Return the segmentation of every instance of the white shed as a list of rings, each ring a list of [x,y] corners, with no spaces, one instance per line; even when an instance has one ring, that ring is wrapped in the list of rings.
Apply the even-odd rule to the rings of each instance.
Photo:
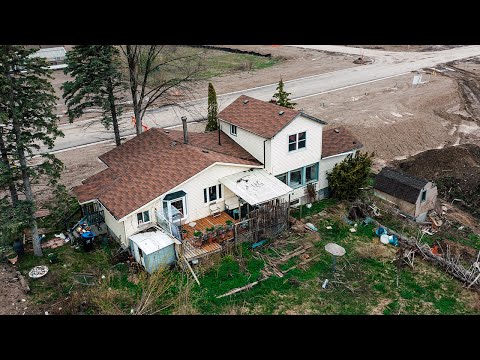
[[[175,248],[175,243],[180,243],[179,241],[168,234],[156,228],[152,228],[148,230],[129,237],[132,254],[135,258],[135,260],[145,268],[147,272],[151,273],[155,271],[159,266],[171,264],[176,261]]]

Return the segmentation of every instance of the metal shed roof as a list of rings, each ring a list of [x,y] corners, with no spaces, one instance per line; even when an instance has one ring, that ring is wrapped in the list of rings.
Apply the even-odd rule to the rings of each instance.
[[[142,251],[144,254],[148,255],[162,249],[175,243],[174,239],[170,236],[162,231],[158,230],[154,231],[149,231],[136,234],[129,237],[130,240],[136,244]]]
[[[269,174],[263,169],[250,169],[250,170],[227,176],[219,179],[219,181],[234,193],[252,206],[266,202],[276,198],[284,196],[293,191],[293,189],[275,177]]]

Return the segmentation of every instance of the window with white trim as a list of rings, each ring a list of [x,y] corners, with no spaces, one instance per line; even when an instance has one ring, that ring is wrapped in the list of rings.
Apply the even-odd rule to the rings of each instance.
[[[149,210],[144,211],[139,213],[137,213],[137,217],[138,225],[142,225],[141,224],[150,222],[150,217]]]
[[[290,135],[289,136],[289,140],[288,151],[290,152],[305,148],[306,146],[306,132],[299,132],[301,133]]]
[[[237,126],[233,125],[230,125],[230,134],[231,134],[235,136],[237,136]]]
[[[204,202],[207,203],[217,200],[222,198],[222,186],[223,185],[219,184],[204,189]]]

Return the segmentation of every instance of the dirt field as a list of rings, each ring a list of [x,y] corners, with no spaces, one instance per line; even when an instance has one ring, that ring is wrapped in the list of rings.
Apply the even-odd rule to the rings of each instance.
[[[405,158],[423,151],[453,144],[472,143],[480,143],[480,127],[465,111],[464,99],[459,95],[457,81],[437,73],[436,77],[425,73],[422,79],[425,83],[415,87],[411,85],[413,74],[393,78],[309,98],[298,100],[297,108],[303,108],[305,112],[318,117],[328,122],[330,126],[345,125],[354,133],[365,146],[366,151],[375,151],[378,159],[377,165],[382,166],[388,161]]]
[[[480,147],[472,144],[466,144],[464,145],[454,146],[426,151],[402,161],[394,162],[394,165],[406,172],[411,174],[433,180],[437,183],[440,196],[449,202],[453,202],[457,198],[456,205],[471,213],[480,219]]]
[[[24,292],[16,273],[16,267],[5,263],[0,263],[0,288],[2,289],[0,292],[0,315],[20,315],[29,313],[29,297]]]
[[[338,54],[322,52],[314,50],[289,47],[283,46],[261,45],[221,45],[221,47],[237,49],[247,51],[253,51],[262,54],[270,54],[275,57],[283,59],[280,63],[274,66],[252,72],[240,72],[218,77],[211,80],[215,87],[217,94],[225,93],[258,86],[275,83],[282,77],[284,80],[288,80],[335,71],[356,66],[353,62],[357,57],[353,55]]]
[[[372,49],[383,50],[387,51],[410,52],[417,52],[436,51],[440,51],[450,49],[455,47],[464,46],[462,45],[348,45],[346,46],[354,47]]]

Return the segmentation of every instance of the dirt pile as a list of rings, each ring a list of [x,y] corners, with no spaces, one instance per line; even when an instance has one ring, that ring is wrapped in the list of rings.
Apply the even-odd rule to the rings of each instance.
[[[403,171],[410,174],[428,179],[436,182],[440,196],[450,202],[456,199],[461,199],[458,205],[480,219],[480,147],[472,144],[463,144],[463,145],[447,147],[440,149],[429,150],[416,155],[405,160],[397,161],[392,164]]]

